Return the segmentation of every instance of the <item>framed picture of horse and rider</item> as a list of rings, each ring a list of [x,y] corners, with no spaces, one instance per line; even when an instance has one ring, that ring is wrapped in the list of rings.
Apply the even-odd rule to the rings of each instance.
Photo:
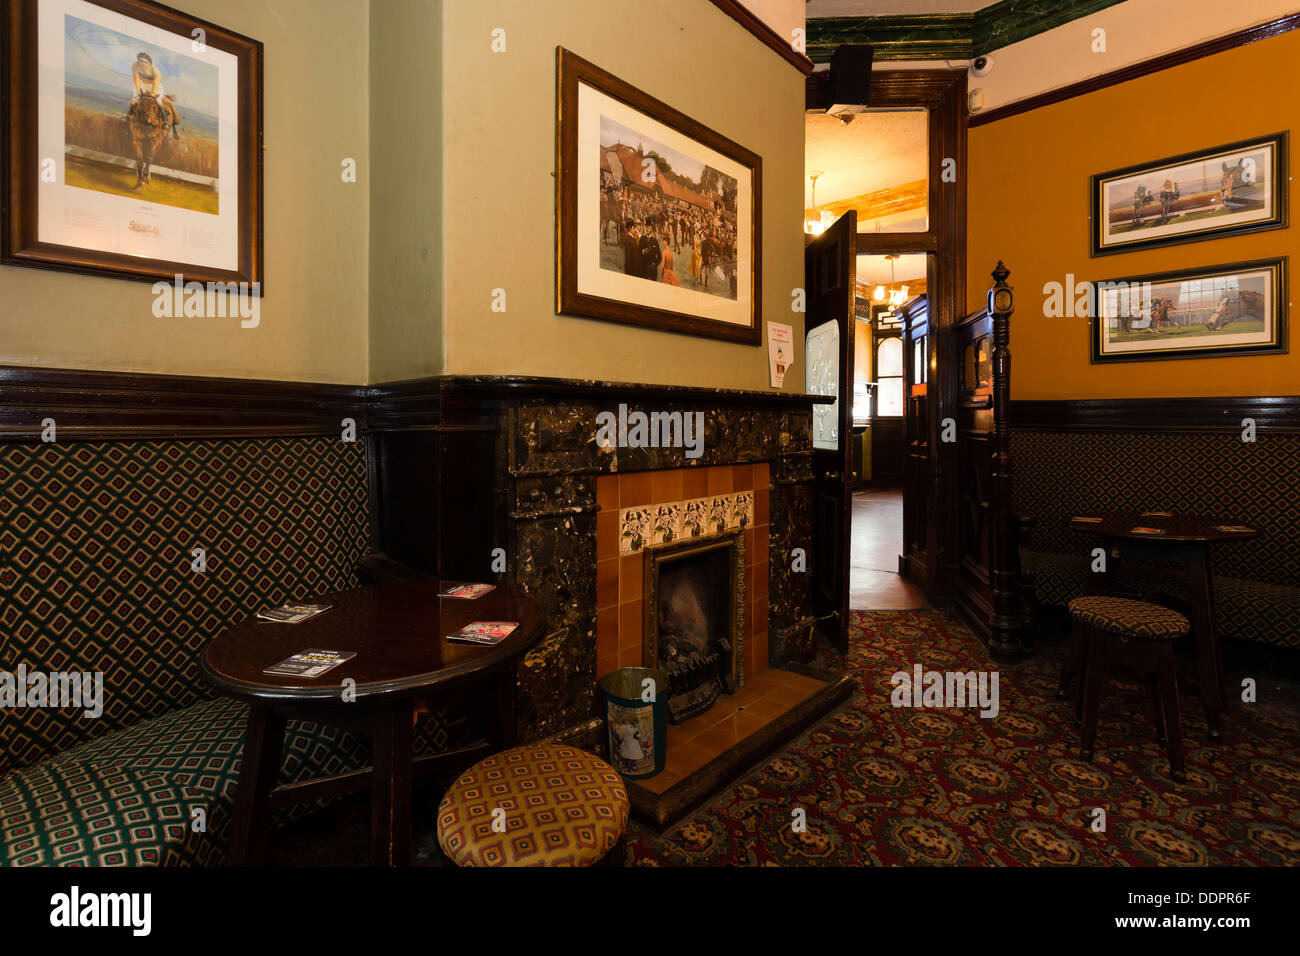
[[[3,0],[5,73],[4,225],[0,259],[6,263],[149,281],[175,279],[248,284],[260,295],[263,281],[262,202],[262,45],[256,41],[147,0]]]
[[[1092,256],[1141,250],[1288,226],[1288,133],[1282,132],[1092,176]],[[1287,259],[1283,257],[1093,282],[1090,290],[1092,323],[1092,363],[1287,352]]]

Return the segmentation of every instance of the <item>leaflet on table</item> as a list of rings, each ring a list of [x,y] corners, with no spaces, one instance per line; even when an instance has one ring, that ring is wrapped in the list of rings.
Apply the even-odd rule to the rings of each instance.
[[[356,652],[316,649],[307,649],[265,669],[262,673],[278,675],[314,678],[323,674],[356,656]]]
[[[277,607],[261,610],[256,613],[255,617],[260,620],[282,623],[297,623],[311,618],[329,609],[332,605],[326,604],[287,603]]]
[[[448,640],[491,645],[498,643],[515,630],[518,626],[518,622],[492,621],[483,621],[469,623],[459,631],[446,635]]]
[[[440,597],[467,599],[476,599],[494,589],[496,585],[483,583],[458,583],[448,582],[439,593]]]

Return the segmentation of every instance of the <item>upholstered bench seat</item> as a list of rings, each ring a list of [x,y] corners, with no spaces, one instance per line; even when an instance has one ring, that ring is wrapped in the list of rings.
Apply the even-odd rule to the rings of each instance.
[[[463,774],[447,792],[438,810],[438,839],[443,852],[458,866],[588,866],[597,863],[617,845],[627,825],[630,803],[621,777],[608,763],[584,751],[562,746],[530,745],[507,750],[482,760]]]
[[[1218,629],[1222,636],[1300,648],[1300,588],[1252,580],[1215,575],[1212,580]],[[1086,588],[1090,571],[1090,560],[1086,555],[1033,551],[1032,555],[1037,600],[1041,603],[1065,607]],[[1120,574],[1121,581],[1149,599],[1160,591],[1185,600],[1188,595],[1186,574],[1152,565],[1127,565]]]
[[[228,698],[205,701],[94,739],[0,778],[0,866],[41,866],[220,865],[225,859],[225,835],[233,810],[247,716],[247,706]],[[366,744],[348,733],[310,723],[290,720],[286,733],[281,782],[343,772],[365,766],[369,756]]]

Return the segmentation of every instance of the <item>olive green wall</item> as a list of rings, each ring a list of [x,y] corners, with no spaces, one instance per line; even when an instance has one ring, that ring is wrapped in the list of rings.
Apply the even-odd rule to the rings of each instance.
[[[257,328],[243,329],[237,319],[155,318],[150,283],[90,277],[0,265],[0,364],[8,364],[349,383],[360,383],[367,377],[368,221],[368,9],[357,0],[176,0],[189,13],[264,42],[266,291]],[[346,157],[358,161],[358,183],[343,183],[340,164]]]
[[[442,300],[443,288],[443,172],[441,73],[442,53],[442,0],[370,0],[370,128],[372,165],[369,172],[370,214],[369,382],[379,382],[439,373],[443,364]]]
[[[799,348],[787,389],[802,390],[802,316],[790,313],[791,290],[803,284],[802,184],[803,178],[804,77],[707,0],[569,0],[559,5],[520,0],[445,3],[443,56],[445,357],[447,372],[535,374],[663,384],[768,388],[767,349],[659,332],[555,314],[555,125],[556,47],[561,45],[759,154],[763,162],[763,319],[794,324]],[[491,30],[505,29],[506,53],[491,51]],[[491,311],[493,289],[506,289],[506,313]]]

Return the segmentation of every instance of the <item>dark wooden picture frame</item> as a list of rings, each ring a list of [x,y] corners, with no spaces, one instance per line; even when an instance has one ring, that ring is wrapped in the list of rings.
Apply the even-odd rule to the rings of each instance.
[[[1114,279],[1091,283],[1090,298],[1092,306],[1090,337],[1091,364],[1288,353],[1287,335],[1288,257],[1272,258]],[[1272,333],[1268,342],[1162,348],[1138,351],[1106,351],[1103,341],[1103,326],[1107,319],[1103,312],[1101,297],[1105,285],[1138,285],[1149,283],[1154,286],[1202,280],[1267,270],[1272,272],[1269,283],[1272,301]],[[1234,293],[1212,291],[1214,306],[1202,324],[1203,334],[1221,335],[1238,319],[1250,320],[1254,317],[1246,311],[1253,307],[1242,291]],[[1177,320],[1167,311],[1150,308],[1147,322],[1154,324],[1157,311],[1174,327],[1172,331],[1177,335]],[[1218,329],[1209,329],[1209,322],[1218,322]],[[1153,294],[1153,302],[1161,299]],[[1158,328],[1151,335],[1160,335]],[[1153,337],[1147,341],[1160,341]]]
[[[263,45],[257,41],[150,0],[85,0],[91,4],[190,40],[201,30],[202,44],[236,57],[238,141],[233,162],[238,170],[237,223],[237,268],[229,269],[40,241],[38,214],[41,166],[38,138],[38,0],[0,0],[0,37],[5,53],[5,68],[0,89],[0,116],[4,129],[0,169],[5,184],[0,199],[0,263],[143,281],[171,280],[179,273],[188,281],[258,284],[255,291],[264,294],[263,253]]]
[[[762,162],[759,156],[562,47],[557,47],[557,313],[579,316],[754,345],[761,344]],[[579,291],[578,223],[579,191],[578,173],[579,85],[585,85],[666,126],[747,169],[750,177],[750,268],[747,275],[736,274],[737,299],[743,289],[748,293],[750,304],[748,325]],[[736,224],[738,250],[742,232]],[[702,300],[712,297],[699,292]]]
[[[1091,256],[1095,257],[1174,245],[1239,234],[1285,228],[1288,224],[1289,172],[1288,157],[1289,133],[1284,131],[1104,172],[1091,176]],[[1268,170],[1271,186],[1271,203],[1267,218],[1215,226],[1212,220],[1203,228],[1131,241],[1113,241],[1107,245],[1102,234],[1108,228],[1106,193],[1109,184],[1142,175],[1157,176],[1165,171],[1174,172],[1179,167],[1200,162],[1220,160],[1228,154],[1238,154],[1262,148],[1272,149],[1272,160]],[[1151,216],[1163,211],[1162,201],[1157,201],[1153,192]],[[1219,204],[1226,201],[1221,184]],[[1178,195],[1173,202],[1189,201]],[[1158,228],[1162,223],[1156,222],[1152,228]]]

